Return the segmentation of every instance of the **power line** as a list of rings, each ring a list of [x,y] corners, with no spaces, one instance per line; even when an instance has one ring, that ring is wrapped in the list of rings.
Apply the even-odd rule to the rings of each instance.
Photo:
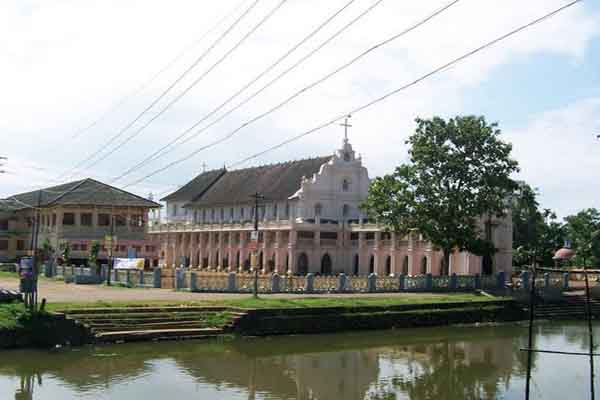
[[[229,110],[216,120],[179,144],[174,144],[203,122],[220,110],[253,84],[259,80],[279,64],[292,53],[316,34],[347,8],[357,0],[350,0],[341,8],[337,10],[324,21],[280,57],[273,63],[217,107],[205,115],[182,133],[137,164],[127,170],[115,179],[116,181],[126,176],[151,161],[153,161],[167,154],[175,148],[183,144],[223,119],[245,104],[250,100],[269,87],[289,72],[294,69],[354,23],[365,15],[382,1],[375,3],[328,39],[322,44],[288,68],[236,106]],[[170,150],[163,152],[163,151],[172,146]]]
[[[230,55],[237,49],[259,28],[284,4],[289,0],[280,0],[278,4],[272,9],[247,33],[228,51],[201,75],[165,106],[153,117],[134,132],[118,144],[111,150],[89,165],[88,168],[90,168],[102,161],[136,137],[147,127],[177,102],[201,81]]]
[[[392,36],[387,39],[372,46],[347,62],[310,84],[304,87],[273,107],[244,123],[237,128],[220,138],[191,152],[191,153],[160,168],[131,184],[132,185],[182,162],[194,156],[204,150],[215,146],[228,140],[240,131],[249,125],[265,117],[281,108],[296,98],[345,69],[349,67],[373,51],[401,37],[423,25],[438,15],[442,13],[460,1],[461,0],[455,0],[434,12],[422,20],[399,33]],[[378,0],[380,1],[374,4],[378,4],[383,0]]]
[[[170,84],[167,88],[140,113],[131,121],[111,138],[102,146],[96,151],[86,158],[78,163],[73,169],[66,172],[59,177],[59,179],[67,175],[71,176],[71,171],[75,171],[83,165],[94,158],[112,143],[125,133],[128,129],[136,123],[140,118],[163,98],[193,69],[232,31],[244,17],[246,17],[256,5],[259,0],[254,0],[250,6],[239,16],[234,21],[200,56],[196,58],[192,64],[184,71],[179,75],[177,79]]]
[[[109,115],[123,104],[140,93],[153,83],[158,77],[168,70],[187,53],[190,51],[200,43],[226,20],[230,18],[241,6],[247,0],[242,0],[225,15],[216,22],[213,26],[203,33],[200,37],[189,44],[185,47],[173,58],[146,81],[140,85],[130,93],[114,104],[96,119],[88,125],[76,131],[71,137],[71,139],[76,139],[84,133],[97,125],[105,119]]]
[[[387,93],[384,95],[339,116],[300,134],[288,139],[240,161],[231,164],[226,168],[231,168],[242,164],[253,159],[261,156],[271,151],[284,146],[292,142],[296,141],[317,131],[334,124],[350,114],[355,114],[364,110],[402,91],[407,89],[436,74],[489,47],[549,18],[584,0],[575,0],[545,15],[515,29],[475,49],[464,54],[420,77],[415,80]]]
[[[407,89],[465,59],[499,42],[547,19],[582,1],[583,0],[575,0],[545,15],[515,29],[493,40],[450,61],[422,76],[404,85],[352,110],[343,113],[330,120],[267,149],[228,166],[228,168],[239,165],[297,140],[338,122],[350,114],[355,114],[373,106],[402,91]],[[130,185],[132,186],[177,164],[186,160],[196,153],[194,153],[176,161],[137,180]]]

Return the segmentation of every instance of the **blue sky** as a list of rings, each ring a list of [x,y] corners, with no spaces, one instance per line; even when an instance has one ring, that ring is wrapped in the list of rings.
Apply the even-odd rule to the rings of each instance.
[[[61,172],[73,170],[73,166],[104,144],[144,108],[223,32],[229,20],[200,41],[199,36],[241,1],[233,0],[214,2],[146,0],[8,0],[0,3],[0,59],[9,61],[0,64],[0,115],[1,155],[8,155],[7,174],[0,175],[0,197],[53,184]],[[362,155],[371,177],[391,172],[397,164],[406,160],[405,138],[414,130],[414,118],[437,115],[482,114],[490,121],[498,121],[522,168],[518,176],[539,189],[542,206],[553,208],[563,217],[585,207],[600,207],[600,142],[593,138],[600,130],[600,3],[586,0],[562,13],[366,111],[352,116],[351,142]],[[235,162],[405,84],[453,58],[567,3],[563,0],[463,0],[418,29],[380,49],[301,96],[268,117],[246,126],[232,139],[133,186],[128,184],[201,146],[224,135],[381,40],[399,32],[448,3],[442,0],[407,2],[384,0],[373,11],[275,85],[203,134],[115,184],[143,195],[169,192],[201,172],[204,162],[212,169]],[[73,178],[91,177],[108,182],[176,136],[242,86],[349,0],[289,0],[247,41],[161,117],[103,162],[77,172]],[[205,71],[280,1],[263,0],[197,67],[140,121],[146,121]],[[246,166],[330,154],[341,144],[343,129],[333,126],[251,161]],[[356,0],[325,28],[258,83],[263,83],[303,56],[376,0]],[[157,79],[75,140],[72,136],[146,81],[185,47],[189,50]]]

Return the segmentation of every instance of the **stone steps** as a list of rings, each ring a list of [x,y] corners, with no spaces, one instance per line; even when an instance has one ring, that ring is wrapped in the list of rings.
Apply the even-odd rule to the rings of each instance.
[[[111,308],[74,309],[64,311],[66,318],[74,320],[85,326],[94,336],[97,342],[122,342],[158,340],[204,339],[232,331],[236,323],[246,314],[238,310],[225,307],[200,307],[196,306],[184,307],[133,307]],[[212,320],[217,314],[225,312],[228,314],[229,320],[217,327],[210,325],[221,322]]]
[[[163,329],[141,330],[134,330],[102,332],[96,334],[96,339],[100,342],[130,342],[139,341],[162,340],[204,339],[214,337],[224,333],[223,329],[209,328],[181,328],[177,329]]]
[[[565,300],[559,303],[537,304],[535,308],[535,314],[536,318],[545,319],[583,319],[587,318],[587,305],[585,296],[575,295],[566,296]],[[600,317],[600,302],[596,300],[592,299],[590,303],[591,307],[592,317],[596,318]],[[530,310],[527,306],[526,311]]]

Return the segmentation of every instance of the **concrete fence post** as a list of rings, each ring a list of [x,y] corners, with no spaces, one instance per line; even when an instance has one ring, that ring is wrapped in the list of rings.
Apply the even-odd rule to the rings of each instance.
[[[314,291],[314,276],[312,273],[308,273],[306,276],[306,281],[305,292],[308,293],[313,293]]]
[[[431,273],[427,273],[426,275],[425,288],[426,291],[432,291],[433,289],[433,277]]]
[[[564,273],[563,274],[563,282],[562,289],[564,290],[568,290],[569,288],[569,274],[570,273],[566,272]]]
[[[376,292],[377,288],[377,277],[375,273],[371,273],[370,275],[369,273],[367,280],[367,284],[368,292],[372,292],[370,293]]]
[[[74,276],[75,274],[75,265],[71,264],[70,269],[71,267],[70,272],[71,276]]]
[[[497,281],[496,283],[497,289],[502,290],[505,288],[506,284],[506,276],[504,271],[500,271],[497,275]]]
[[[131,277],[131,270],[127,269],[126,272],[126,283],[127,285],[131,285],[132,284]]]
[[[228,286],[227,288],[228,292],[236,292],[237,290],[236,277],[236,273],[232,272],[228,274]]]
[[[406,275],[404,274],[400,274],[399,277],[399,290],[402,291],[406,290]]]
[[[190,286],[190,291],[195,292],[197,291],[197,273],[195,272],[190,272],[189,279],[190,279],[189,288]]]
[[[544,288],[549,288],[550,286],[550,274],[548,273],[544,273],[543,277],[544,279]]]
[[[119,276],[118,271],[117,269],[113,269],[112,271],[113,277],[112,281],[115,282],[119,282]]]
[[[153,274],[153,287],[156,288],[161,288],[161,269],[162,268],[158,267],[154,269]]]
[[[450,290],[455,291],[458,289],[458,278],[456,273],[452,273],[450,277],[449,284],[449,288]]]
[[[276,273],[274,273],[271,277],[271,292],[274,293],[279,293],[281,290],[281,277]]]
[[[475,274],[474,279],[474,289],[477,290],[481,290],[482,288],[481,275],[479,274]]]
[[[530,279],[529,277],[530,275],[528,271],[523,271],[521,274],[521,284],[522,282],[521,288],[526,291],[528,291],[530,286]]]
[[[145,284],[144,270],[139,270],[139,278],[138,282],[140,286],[144,286]]]
[[[346,284],[347,278],[345,274],[344,273],[340,273],[338,277],[338,289],[337,287],[338,292],[345,292],[346,290]]]

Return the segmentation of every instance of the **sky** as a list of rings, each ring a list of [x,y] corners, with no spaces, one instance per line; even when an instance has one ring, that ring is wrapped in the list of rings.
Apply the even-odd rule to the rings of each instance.
[[[375,45],[421,21],[451,1],[341,0],[232,0],[213,2],[186,0],[2,0],[0,10],[0,156],[9,157],[0,168],[0,197],[90,176],[145,196],[163,197],[205,169],[234,165],[238,168],[331,154],[342,144],[343,130],[337,122],[291,143],[239,165],[246,158],[340,116],[414,80],[465,53],[569,2],[555,0],[461,0],[419,27],[374,50],[315,86],[302,90]],[[497,122],[521,167],[516,177],[539,189],[541,206],[566,216],[588,207],[600,207],[600,106],[600,2],[586,0],[369,108],[352,115],[349,139],[373,177],[393,172],[394,167],[407,160],[406,138],[415,130],[415,117],[482,115],[490,122]],[[116,181],[117,177],[199,122],[185,143]],[[345,5],[343,11],[219,111],[211,112],[254,79]],[[306,59],[245,104],[221,119],[223,114],[302,59]],[[311,52],[371,6],[371,10],[309,57]],[[143,180],[144,177],[197,150],[197,154]],[[198,149],[235,131],[229,139],[202,151]],[[261,118],[256,118],[296,93],[294,99]],[[92,165],[82,161],[99,152],[91,161],[107,156]],[[188,73],[166,91],[188,69]]]

